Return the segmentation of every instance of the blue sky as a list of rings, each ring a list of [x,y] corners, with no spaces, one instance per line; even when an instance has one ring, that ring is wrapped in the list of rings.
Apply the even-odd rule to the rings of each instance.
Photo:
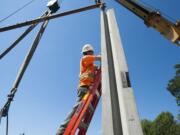
[[[76,90],[78,83],[79,65],[79,61],[81,57],[81,48],[84,44],[89,43],[93,44],[96,54],[100,53],[100,14],[99,9],[52,20],[50,21],[36,52],[24,76],[14,100],[11,106],[9,114],[10,120],[9,135],[18,135],[24,132],[28,135],[50,135],[55,134],[57,128],[64,119],[66,115],[71,109],[76,99]],[[108,8],[115,8],[116,15],[129,68],[130,76],[136,99],[139,113],[141,119],[145,118],[154,119],[161,111],[169,111],[176,116],[178,111],[174,98],[170,95],[166,89],[168,81],[174,76],[175,72],[173,67],[176,63],[180,63],[180,48],[174,45],[163,37],[152,28],[148,28],[142,23],[144,22],[126,9],[112,1],[106,0]],[[33,40],[39,28],[38,26],[34,31],[23,40],[13,51],[0,61],[0,108],[7,101],[6,96],[9,92],[21,63]],[[36,0],[32,4],[4,22],[0,23],[0,27],[35,18],[41,15],[46,9],[46,1]],[[179,0],[163,1],[165,0],[142,0],[162,11],[176,20],[180,18]],[[27,0],[18,0],[14,1],[6,0],[1,0],[0,11],[1,11],[0,18],[3,18],[29,1]],[[19,34],[23,32],[26,28],[18,29],[2,33],[0,35],[1,44],[0,49],[1,52],[17,38]],[[88,131],[88,135],[101,135],[101,104],[99,104],[90,127]],[[62,2],[62,6],[59,12],[61,12],[91,4],[93,4],[93,0],[67,0]],[[5,135],[5,119],[2,119],[2,123],[0,127],[0,134]]]

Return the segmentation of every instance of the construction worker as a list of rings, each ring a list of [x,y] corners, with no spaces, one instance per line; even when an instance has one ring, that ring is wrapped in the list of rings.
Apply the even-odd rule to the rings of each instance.
[[[63,135],[64,132],[69,122],[77,108],[81,101],[84,95],[88,92],[89,88],[93,82],[95,73],[95,71],[97,67],[94,63],[96,61],[101,61],[101,56],[99,55],[94,55],[94,51],[93,47],[89,44],[87,44],[83,46],[82,51],[83,57],[81,58],[80,65],[79,85],[78,87],[77,94],[77,99],[76,103],[73,107],[72,111],[69,114],[65,120],[60,126],[56,134],[57,135]]]

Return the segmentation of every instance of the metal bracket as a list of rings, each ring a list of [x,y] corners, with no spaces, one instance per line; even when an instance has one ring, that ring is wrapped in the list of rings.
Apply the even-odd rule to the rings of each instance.
[[[121,72],[121,75],[123,88],[127,88],[132,86],[131,85],[129,77],[129,72]]]

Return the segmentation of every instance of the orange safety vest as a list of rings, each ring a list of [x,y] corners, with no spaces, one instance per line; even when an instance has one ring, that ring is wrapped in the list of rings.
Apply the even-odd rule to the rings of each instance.
[[[94,63],[95,59],[95,56],[93,55],[87,55],[83,56],[80,62],[80,77],[79,75],[80,79],[79,86],[89,86],[93,83],[94,79],[94,76],[96,67]]]

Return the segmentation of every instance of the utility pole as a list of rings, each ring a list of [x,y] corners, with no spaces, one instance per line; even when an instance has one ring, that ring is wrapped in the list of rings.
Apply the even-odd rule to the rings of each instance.
[[[119,32],[118,27],[113,9],[108,9],[107,11],[101,10],[101,38],[102,60],[102,125],[103,135],[143,135],[139,118],[136,106],[135,100],[132,88],[130,82],[129,78],[128,69],[121,39]]]

